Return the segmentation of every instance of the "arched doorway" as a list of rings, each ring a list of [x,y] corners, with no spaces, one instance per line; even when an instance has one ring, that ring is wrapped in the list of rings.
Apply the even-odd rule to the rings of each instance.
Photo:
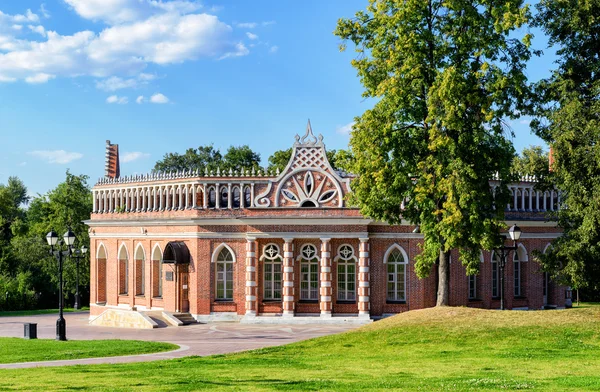
[[[189,272],[190,255],[188,247],[184,242],[178,241],[168,242],[165,248],[163,255],[163,264],[170,265],[171,271],[166,272],[166,280],[173,283],[175,296],[174,301],[175,312],[189,312],[189,277],[188,270]],[[168,272],[172,272],[171,276]]]
[[[103,244],[100,244],[97,251],[96,260],[96,304],[105,305],[107,301],[107,278],[106,273],[107,257],[107,253],[105,248]]]

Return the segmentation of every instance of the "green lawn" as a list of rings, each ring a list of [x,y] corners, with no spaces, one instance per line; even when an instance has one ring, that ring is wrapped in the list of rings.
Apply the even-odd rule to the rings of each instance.
[[[28,340],[20,338],[0,338],[0,363],[7,363],[41,361],[73,359],[99,357],[129,355],[142,354],[173,350],[179,347],[171,343],[152,342],[128,340],[105,340],[87,341],[83,340],[61,341],[42,339]]]
[[[41,315],[46,314],[50,314],[54,313],[58,315],[59,311],[58,309],[37,309],[35,310],[30,310],[8,311],[0,311],[0,317],[19,316]],[[76,310],[72,308],[66,308],[62,310],[66,313],[71,312],[88,311],[90,307],[83,307],[82,309]]]
[[[235,354],[201,358],[191,357],[175,360],[146,363],[9,370],[0,371],[0,389],[47,390],[95,388],[113,390],[153,390],[160,391],[214,389],[255,390],[312,390],[353,391],[365,389],[382,390],[392,389],[429,391],[448,390],[514,390],[569,391],[600,390],[600,306],[589,305],[581,308],[559,311],[495,311],[460,308],[446,308],[411,311],[370,325],[354,331],[283,346]]]

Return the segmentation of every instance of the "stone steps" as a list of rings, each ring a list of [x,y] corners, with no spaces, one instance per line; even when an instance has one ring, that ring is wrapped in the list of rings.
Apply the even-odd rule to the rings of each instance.
[[[181,321],[183,325],[197,324],[198,323],[196,319],[189,313],[173,313],[172,316],[173,316]]]

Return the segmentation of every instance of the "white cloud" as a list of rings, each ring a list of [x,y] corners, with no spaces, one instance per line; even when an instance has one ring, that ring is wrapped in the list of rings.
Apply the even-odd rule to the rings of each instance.
[[[35,22],[40,17],[30,12],[25,15],[11,15],[0,13],[0,80],[21,80],[41,73],[63,77],[92,76],[98,78],[109,78],[113,76],[140,74],[150,63],[164,65],[196,60],[202,57],[221,59],[246,55],[250,52],[243,44],[232,41],[232,28],[213,15],[201,13],[185,13],[200,7],[196,2],[186,1],[126,0],[66,0],[81,16],[91,19],[113,18],[122,22],[106,27],[98,33],[88,30],[76,32],[71,35],[62,35],[54,31],[49,31]],[[17,35],[23,33],[13,29],[12,25],[19,25],[19,20],[29,21],[30,29],[39,33],[45,32],[46,38],[42,41],[18,39]],[[151,10],[146,13],[137,13],[139,7]]]
[[[254,34],[250,32],[246,32],[247,37],[251,40],[255,40],[259,38],[258,35]]]
[[[519,123],[521,124],[528,125],[530,124],[530,120],[526,119],[522,119],[524,120],[520,120]]]
[[[152,95],[150,99],[151,104],[152,103],[159,104],[165,104],[169,102],[169,100],[166,96],[161,93],[157,93],[153,95]]]
[[[139,80],[146,81],[150,81],[156,79],[156,75],[152,74],[145,73],[141,73],[138,77]]]
[[[142,104],[145,100],[145,97],[143,96],[138,96],[136,99],[136,103],[138,104]]]
[[[24,78],[26,82],[32,84],[42,84],[47,82],[51,79],[55,79],[55,75],[52,75],[44,73],[39,73],[32,76]]]
[[[127,104],[128,102],[128,98],[126,97],[120,97],[116,95],[110,95],[106,100],[107,103],[112,104]]]
[[[266,26],[273,25],[277,22],[273,21],[264,21],[266,22],[262,22],[262,26]]]
[[[51,17],[51,15],[49,11],[46,8],[44,3],[42,3],[40,7],[40,13],[41,13],[43,17],[47,19]]]
[[[151,155],[149,153],[137,152],[126,152],[121,156],[120,161],[124,163],[125,163],[137,160],[143,158],[147,158]]]
[[[96,87],[101,90],[110,92],[120,90],[118,89],[132,88],[137,86],[138,81],[135,79],[123,79],[119,77],[114,76],[107,79],[100,81],[96,81]]]
[[[27,9],[25,15],[18,14],[13,16],[14,21],[20,23],[31,22],[38,23],[40,18],[29,9]]]
[[[252,29],[257,27],[258,23],[254,22],[245,22],[243,23],[237,23],[236,26],[240,28],[243,28]]]
[[[351,132],[352,128],[352,127],[355,123],[356,122],[352,122],[342,126],[338,126],[336,129],[336,133],[340,134],[347,135]]]
[[[194,12],[198,10],[202,7],[198,2],[181,0],[166,1],[158,0],[63,0],[70,5],[77,14],[83,18],[96,21],[101,21],[113,25],[142,20],[160,11],[173,13],[184,14]]]
[[[69,163],[75,160],[81,159],[83,156],[83,154],[75,152],[68,152],[64,150],[38,150],[27,153],[31,155],[47,161],[48,163],[65,164]]]
[[[46,36],[46,32],[44,27],[41,25],[33,26],[35,25],[28,25],[28,28],[32,31],[37,33],[44,37]]]
[[[269,50],[269,53],[273,54],[277,52],[279,48],[277,47],[279,46],[274,46],[276,45],[272,46],[271,46]]]

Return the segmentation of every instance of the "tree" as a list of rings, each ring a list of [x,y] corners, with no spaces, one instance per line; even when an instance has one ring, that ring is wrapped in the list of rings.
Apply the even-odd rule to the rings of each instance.
[[[437,306],[447,305],[449,293],[449,258],[451,249],[458,249],[468,274],[478,273],[480,248],[490,249],[500,244],[498,232],[503,226],[503,210],[508,198],[505,183],[510,177],[510,163],[515,150],[505,136],[506,126],[504,120],[526,110],[529,96],[524,68],[531,54],[529,48],[530,35],[517,39],[515,30],[528,22],[529,12],[521,0],[494,1],[490,0],[371,0],[366,12],[358,12],[355,19],[340,19],[334,34],[355,44],[359,57],[352,62],[365,89],[363,97],[376,99],[374,107],[358,117],[351,133],[350,147],[355,159],[351,171],[358,176],[353,183],[354,198],[364,215],[396,224],[404,218],[419,226],[424,238],[422,251],[415,259],[415,270],[419,277],[426,277],[439,260]],[[494,198],[488,182],[496,172],[500,175],[501,183]]]
[[[519,175],[534,175],[540,178],[546,178],[549,172],[549,161],[548,152],[544,151],[541,146],[531,146],[527,148],[524,148],[520,155],[515,155],[512,164],[512,172]]]
[[[553,273],[555,278],[561,278],[576,288],[600,289],[600,143],[600,125],[598,117],[600,110],[600,27],[598,23],[600,16],[600,1],[542,0],[538,5],[536,24],[549,36],[549,46],[557,47],[558,65],[550,77],[539,82],[536,86],[540,101],[532,127],[536,133],[552,146],[554,162],[548,184],[553,183],[560,190],[562,205],[556,216],[559,225],[563,230],[563,235],[554,241],[553,245],[545,255],[539,255],[545,270]]]
[[[222,154],[211,145],[206,146],[201,146],[196,149],[190,148],[182,155],[175,153],[168,153],[160,160],[155,164],[154,171],[163,172],[174,172],[186,170],[216,170],[218,166],[222,163]]]
[[[344,170],[348,171],[349,167],[349,163],[352,159],[352,155],[350,151],[341,149],[339,150],[327,150],[326,153],[328,159],[333,168],[337,170]],[[268,159],[269,167],[268,165],[267,170],[273,173],[277,171],[278,168],[281,173],[285,169],[291,158],[293,148],[275,151]]]
[[[235,171],[257,169],[260,167],[260,154],[253,152],[247,144],[240,147],[230,146],[223,158],[223,164],[220,170],[233,170]]]
[[[174,172],[186,170],[199,170],[202,174],[206,171],[215,171],[219,168],[221,171],[236,170],[250,170],[253,168],[258,169],[260,162],[260,155],[252,151],[249,146],[245,145],[237,147],[231,145],[224,157],[220,151],[215,149],[211,144],[207,146],[201,146],[196,149],[192,148],[188,149],[183,155],[176,153],[166,153],[162,160],[157,161],[153,171],[164,172]]]

